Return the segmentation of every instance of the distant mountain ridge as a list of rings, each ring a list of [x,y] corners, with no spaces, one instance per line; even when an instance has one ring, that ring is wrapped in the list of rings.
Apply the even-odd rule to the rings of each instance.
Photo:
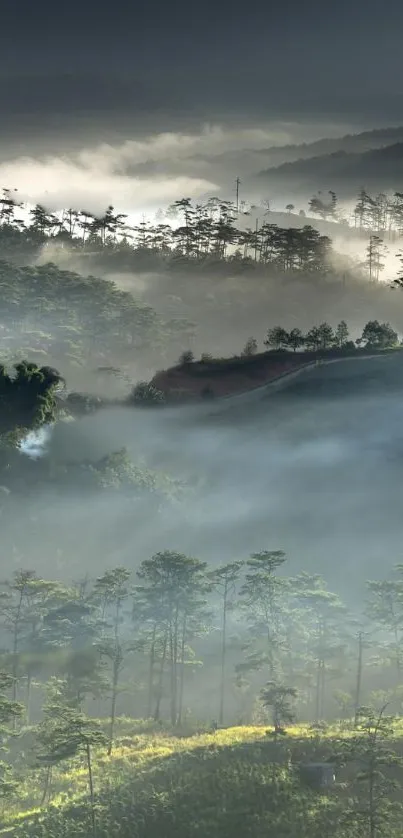
[[[298,143],[283,145],[275,145],[264,148],[247,148],[240,150],[231,149],[216,155],[196,153],[191,159],[203,162],[216,163],[224,163],[242,167],[242,159],[249,158],[258,166],[260,158],[267,158],[266,162],[269,167],[276,167],[284,164],[319,156],[342,152],[362,153],[374,149],[379,148],[399,142],[403,142],[403,125],[385,128],[370,130],[356,134],[350,134],[335,138],[323,138],[307,143]]]
[[[271,194],[307,195],[320,190],[334,189],[344,197],[350,197],[363,187],[369,190],[386,191],[390,190],[403,191],[403,140],[379,148],[371,149],[362,153],[339,150],[330,154],[316,156],[285,163],[259,172],[255,179],[270,186]]]
[[[171,176],[189,175],[204,178],[215,183],[224,190],[239,176],[242,182],[241,197],[244,190],[250,193],[250,187],[256,186],[255,201],[259,196],[258,182],[255,175],[262,170],[278,168],[279,166],[329,155],[345,153],[361,154],[371,150],[382,148],[403,141],[403,126],[396,126],[342,136],[337,138],[323,138],[310,143],[279,145],[257,148],[231,149],[215,154],[210,152],[196,153],[184,158],[174,156],[163,160],[150,159],[140,162],[128,162],[125,170],[126,174],[134,177],[161,176],[161,173]]]
[[[361,153],[394,144],[403,141],[403,125],[385,128],[370,130],[356,134],[350,134],[336,138],[324,138],[308,143],[273,146],[266,149],[260,149],[254,153],[271,156],[271,166],[279,166],[283,164],[320,156],[333,154],[338,152]]]

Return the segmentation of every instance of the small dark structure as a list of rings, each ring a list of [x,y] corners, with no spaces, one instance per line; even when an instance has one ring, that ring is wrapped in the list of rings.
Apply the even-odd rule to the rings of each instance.
[[[328,789],[334,784],[336,779],[335,774],[335,768],[333,764],[329,763],[304,763],[300,765],[300,778],[303,783],[319,791]]]

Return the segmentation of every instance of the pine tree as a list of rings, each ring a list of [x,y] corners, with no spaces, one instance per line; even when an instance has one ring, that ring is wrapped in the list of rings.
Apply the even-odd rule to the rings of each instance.
[[[6,694],[11,691],[13,695],[15,691],[14,687],[15,679],[8,673],[4,672],[0,672],[0,750],[7,751],[6,742],[13,734],[9,727],[10,722],[15,732],[16,720],[21,718],[24,712],[24,706],[20,703],[8,698]],[[6,761],[0,761],[0,798],[5,797],[14,791],[17,784],[10,766]]]
[[[282,326],[276,326],[268,331],[267,337],[263,344],[276,350],[277,350],[286,348],[289,341],[289,336],[287,332]]]
[[[145,588],[152,588],[159,601],[159,606],[164,616],[165,635],[164,641],[163,663],[160,675],[161,687],[165,668],[165,662],[169,664],[170,714],[172,726],[176,726],[180,723],[182,710],[187,646],[193,634],[200,631],[199,620],[203,621],[203,615],[205,607],[205,595],[209,587],[206,578],[206,563],[172,550],[156,554],[150,559],[143,561],[137,574]]]
[[[221,617],[222,621],[221,630],[220,692],[219,713],[218,717],[220,726],[224,724],[225,693],[226,671],[227,633],[227,625],[228,613],[233,604],[233,599],[236,589],[236,585],[244,562],[239,561],[227,564],[212,572],[210,576],[214,589],[220,594],[222,611]]]
[[[348,341],[349,337],[349,333],[347,324],[343,319],[337,326],[335,332],[335,340],[337,347],[342,348]]]
[[[107,738],[97,724],[75,708],[65,702],[65,690],[67,685],[62,682],[53,681],[50,686],[48,699],[44,708],[44,718],[38,730],[37,737],[38,748],[37,755],[37,761],[49,769],[53,766],[70,759],[79,754],[84,754],[86,763],[90,801],[92,836],[96,838],[96,814],[92,759],[92,748],[107,745]]]
[[[288,336],[288,344],[293,350],[295,352],[304,345],[305,340],[302,331],[298,327],[294,327],[290,332]]]
[[[110,723],[108,754],[110,755],[113,749],[117,699],[119,692],[119,683],[127,649],[122,636],[122,623],[124,616],[123,608],[130,595],[129,583],[131,574],[127,569],[119,567],[105,573],[105,574],[97,579],[94,589],[94,597],[99,603],[103,626],[101,639],[99,643],[99,650],[102,657],[110,662],[111,668],[111,700]]]
[[[245,579],[240,590],[240,603],[246,615],[251,639],[248,656],[244,663],[238,665],[237,672],[243,672],[267,668],[270,681],[277,680],[280,667],[280,650],[284,637],[285,600],[288,588],[287,581],[276,574],[286,560],[284,551],[262,551],[252,554],[246,565]]]
[[[338,763],[359,766],[350,788],[350,799],[344,809],[341,821],[343,825],[355,826],[359,834],[364,834],[371,838],[390,838],[396,828],[400,831],[403,808],[399,799],[396,800],[396,791],[400,789],[400,784],[391,773],[402,775],[403,760],[390,745],[395,729],[395,720],[385,715],[386,705],[379,711],[369,708],[361,707],[357,715],[357,730],[354,736],[339,743],[335,756]]]

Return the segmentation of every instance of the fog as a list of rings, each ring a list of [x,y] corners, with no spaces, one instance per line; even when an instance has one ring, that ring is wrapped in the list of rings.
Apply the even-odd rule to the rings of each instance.
[[[390,321],[396,331],[403,331],[403,297],[386,283],[371,284],[341,275],[337,279],[287,278],[283,276],[265,276],[258,272],[247,277],[230,273],[224,277],[189,275],[182,277],[157,274],[149,275],[113,274],[113,279],[125,290],[131,290],[136,297],[153,306],[160,316],[184,318],[195,324],[194,335],[188,342],[196,353],[210,352],[216,355],[240,352],[249,336],[253,335],[258,341],[260,350],[264,349],[263,342],[270,327],[280,324],[289,329],[297,326],[303,330],[323,321],[329,322],[335,327],[342,318],[347,321],[352,335],[358,338],[367,320],[374,319]],[[392,255],[385,269],[385,280],[394,276],[395,264]],[[364,246],[358,242],[351,252],[356,257],[364,258]]]
[[[184,196],[199,198],[213,194],[234,198],[234,179],[241,174],[249,199],[267,189],[265,183],[257,186],[253,178],[265,167],[278,164],[281,146],[291,143],[305,143],[323,137],[342,137],[352,127],[352,123],[338,122],[301,122],[275,120],[250,124],[219,122],[193,124],[189,119],[187,124],[163,130],[149,128],[148,133],[133,124],[118,136],[106,129],[102,131],[103,141],[83,135],[80,141],[80,131],[69,140],[68,132],[64,141],[54,136],[49,146],[44,136],[41,143],[34,138],[25,145],[22,136],[12,146],[5,144],[0,150],[0,181],[18,190],[20,198],[30,203],[39,203],[54,211],[67,207],[84,208],[99,214],[111,203],[121,211],[133,215],[151,212]],[[278,208],[282,205],[282,195],[277,194]],[[290,199],[285,190],[284,203]]]
[[[387,359],[375,361],[347,361],[310,371],[279,392],[273,391],[259,402],[237,406],[229,401],[222,413],[207,406],[156,411],[113,408],[74,422],[56,424],[46,442],[44,458],[54,474],[66,463],[95,461],[125,446],[134,460],[184,482],[182,499],[157,508],[115,493],[80,495],[80,490],[68,491],[57,484],[25,497],[6,497],[3,506],[3,530],[6,544],[12,535],[18,564],[35,566],[40,573],[76,578],[121,563],[133,568],[156,550],[176,549],[208,560],[214,565],[263,549],[284,549],[289,559],[288,572],[318,572],[349,601],[360,595],[364,578],[382,575],[400,559],[401,529],[400,491],[403,465],[403,405],[398,364]],[[19,525],[22,502],[29,522],[25,532]],[[32,438],[24,453],[32,456]]]
[[[38,489],[21,480],[22,497],[12,489],[1,508],[6,541],[17,564],[35,566],[39,572],[74,577],[88,571],[91,575],[120,562],[133,567],[157,550],[176,549],[203,557],[216,564],[262,549],[284,549],[289,556],[290,570],[320,572],[345,595],[358,590],[364,576],[377,573],[377,561],[392,565],[397,559],[401,531],[399,499],[402,400],[400,394],[400,371],[367,361],[355,367],[353,362],[307,374],[305,391],[295,384],[287,391],[272,393],[259,403],[213,412],[185,408],[151,412],[122,407],[106,408],[91,416],[71,422],[61,421],[38,436],[30,435],[21,444],[21,457],[43,471],[44,480]],[[107,278],[142,302],[152,306],[163,322],[186,319],[190,329],[162,347],[133,352],[131,357],[107,357],[107,364],[124,371],[121,381],[97,377],[90,357],[80,368],[68,365],[63,358],[47,357],[67,378],[67,388],[121,399],[136,382],[175,362],[183,349],[220,356],[240,353],[248,337],[255,336],[262,351],[267,330],[275,325],[305,330],[326,320],[334,327],[343,319],[347,321],[352,339],[358,337],[368,319],[387,321],[403,335],[403,295],[383,283],[370,284],[346,269],[346,256],[359,263],[365,256],[366,240],[335,225],[318,223],[321,233],[334,228],[335,266],[340,268],[338,276],[277,276],[261,270],[238,274],[230,265],[219,277],[216,272],[111,269],[101,254],[83,258],[76,253],[47,244],[35,259],[36,265],[51,261],[63,268]],[[218,187],[215,177],[205,175],[213,157],[220,161],[228,146],[236,154],[295,139],[291,125],[273,129],[225,130],[212,126],[197,134],[167,133],[114,145],[100,144],[64,156],[24,157],[0,163],[0,174],[29,201],[41,201],[53,210],[68,205],[100,211],[113,200],[118,210],[135,214],[142,208],[150,212],[184,195],[198,196]],[[94,463],[125,447],[135,464],[181,482],[180,498],[155,505],[114,492],[83,493],[73,474],[67,479],[66,470]],[[397,269],[392,247],[381,278],[390,279]],[[296,217],[281,216],[284,224],[294,225]],[[151,163],[157,167],[152,174],[144,172]],[[21,529],[21,508],[28,525]],[[253,212],[244,225],[254,225]],[[273,213],[268,222],[281,223]],[[345,566],[351,575],[346,586]]]

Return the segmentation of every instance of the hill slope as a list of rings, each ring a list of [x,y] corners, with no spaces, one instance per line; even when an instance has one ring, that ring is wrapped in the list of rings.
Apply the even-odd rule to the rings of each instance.
[[[308,195],[317,190],[335,189],[342,198],[353,197],[363,185],[370,190],[401,190],[403,182],[403,142],[399,142],[377,149],[351,153],[341,150],[325,155],[313,156],[308,159],[301,159],[264,170],[259,173],[257,180],[262,184],[266,183],[270,185],[274,195]]]
[[[331,753],[331,739],[318,746],[303,728],[294,730],[285,747],[275,748],[262,727],[240,727],[182,739],[157,734],[126,737],[110,759],[99,753],[94,761],[94,775],[98,800],[96,830],[97,838],[212,838],[296,838],[319,837],[324,827],[334,825],[334,836],[340,836],[336,824],[338,801],[302,786],[297,771],[287,767],[288,758],[296,763],[305,754],[323,758]],[[25,822],[14,832],[15,838],[50,838],[57,835],[66,838],[92,835],[91,812],[86,791],[85,764],[77,761],[67,773],[57,772],[56,783],[61,788],[47,814],[24,817]]]
[[[263,155],[268,155],[273,166],[279,166],[283,164],[324,155],[331,155],[337,152],[354,153],[362,153],[403,141],[403,126],[377,129],[354,134],[350,134],[336,138],[324,138],[310,143],[294,144],[258,150]]]

